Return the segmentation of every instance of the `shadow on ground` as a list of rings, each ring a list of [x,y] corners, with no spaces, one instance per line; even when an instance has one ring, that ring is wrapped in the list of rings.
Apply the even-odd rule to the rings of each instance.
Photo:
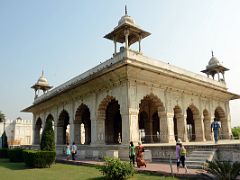
[[[6,168],[13,170],[17,170],[30,169],[24,164],[26,163],[20,162],[16,163],[8,161],[10,160],[8,159],[0,159],[0,166]]]

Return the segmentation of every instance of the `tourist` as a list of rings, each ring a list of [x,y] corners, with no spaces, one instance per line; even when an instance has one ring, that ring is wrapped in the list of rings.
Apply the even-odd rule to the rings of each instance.
[[[137,167],[140,168],[141,166],[145,166],[146,168],[146,164],[143,157],[144,153],[143,155],[144,151],[144,148],[142,144],[140,143],[142,142],[138,142],[138,146],[136,148],[136,157]]]
[[[180,148],[181,150],[180,144],[182,144],[181,139],[178,139],[177,143],[176,144],[176,152],[177,166],[177,172],[179,172],[180,160]]]
[[[183,167],[184,169],[185,167],[185,173],[187,173],[188,169],[187,171],[187,167],[185,163],[187,151],[186,150],[182,143],[180,145],[180,161]]]
[[[77,145],[76,147],[75,142],[73,142],[72,145],[71,150],[72,156],[72,160],[75,160],[75,156],[77,152]]]
[[[67,160],[71,159],[70,158],[71,152],[69,143],[68,142],[66,148],[66,152]]]
[[[130,165],[132,163],[134,167],[135,163],[135,147],[132,141],[130,143],[129,149],[129,153]]]
[[[214,136],[215,144],[219,143],[218,142],[218,138],[219,134],[220,125],[217,119],[218,118],[214,118],[214,120],[211,125],[211,133],[213,131],[214,132]]]

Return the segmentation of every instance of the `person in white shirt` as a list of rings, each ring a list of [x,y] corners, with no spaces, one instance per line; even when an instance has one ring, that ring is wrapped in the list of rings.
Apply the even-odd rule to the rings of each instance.
[[[75,142],[72,143],[71,152],[72,156],[72,160],[75,160],[75,156],[77,152],[77,145],[76,147]]]

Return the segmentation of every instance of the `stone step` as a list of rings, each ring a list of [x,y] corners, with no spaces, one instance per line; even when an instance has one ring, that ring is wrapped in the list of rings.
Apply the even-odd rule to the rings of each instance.
[[[208,151],[202,150],[204,151],[196,150],[194,151],[193,151],[187,156],[186,163],[187,167],[193,169],[202,169],[204,166],[207,160],[211,161],[212,160],[214,156],[215,150]]]
[[[205,160],[205,161],[209,159],[210,158],[197,157],[187,157],[187,160],[190,161],[201,161]]]
[[[214,151],[208,152],[206,152],[194,151],[189,154],[200,155],[209,155],[214,154]]]
[[[207,161],[204,160],[198,161],[191,160],[187,160],[186,163],[191,164],[203,164]]]
[[[203,169],[203,165],[195,164],[186,164],[187,168],[192,169]]]
[[[207,154],[203,155],[197,154],[190,154],[186,156],[189,157],[197,157],[206,158],[206,159],[211,156],[213,156],[213,154]]]

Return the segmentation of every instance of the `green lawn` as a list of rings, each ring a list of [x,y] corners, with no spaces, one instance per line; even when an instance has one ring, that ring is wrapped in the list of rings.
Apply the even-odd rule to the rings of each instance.
[[[30,169],[26,167],[24,163],[10,163],[8,159],[0,159],[0,179],[3,180],[22,180],[20,179],[27,180],[78,180],[86,180],[84,179],[93,180],[103,180],[104,178],[100,172],[99,171],[99,170],[94,167],[82,166],[70,165],[62,164],[58,163],[53,165],[52,166],[51,168],[35,169]],[[159,176],[154,175],[142,174],[135,174],[133,178],[130,179],[133,180],[158,180],[165,179],[165,180],[169,179],[173,180],[173,178],[167,178]]]

